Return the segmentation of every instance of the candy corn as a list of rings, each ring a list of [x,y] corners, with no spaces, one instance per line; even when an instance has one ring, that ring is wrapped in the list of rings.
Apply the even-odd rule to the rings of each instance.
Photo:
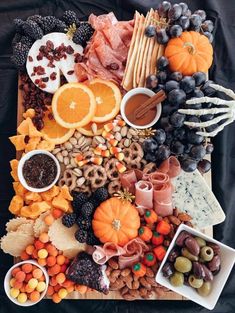
[[[120,162],[117,162],[116,165],[117,168],[120,173],[122,173],[126,171],[126,167]]]

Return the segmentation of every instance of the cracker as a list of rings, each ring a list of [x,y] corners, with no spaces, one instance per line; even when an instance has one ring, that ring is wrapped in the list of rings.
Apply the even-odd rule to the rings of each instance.
[[[33,224],[33,221],[28,219],[24,217],[16,217],[18,218],[13,218],[6,223],[6,231],[8,232],[13,231],[17,231],[18,227],[20,227],[20,225],[25,224]]]
[[[34,237],[30,235],[21,232],[21,231],[18,231],[14,232],[10,232],[6,235],[1,238],[1,248],[4,252],[16,257],[20,256],[21,254],[30,243],[31,245],[34,241]]]
[[[60,219],[55,220],[51,226],[49,228],[48,234],[51,242],[56,248],[62,251],[73,249],[77,249],[77,252],[81,250],[79,242],[75,239],[75,232],[77,231],[78,227],[79,226],[75,225],[70,228],[65,227],[62,223],[62,218],[58,218]]]
[[[49,214],[51,213],[49,212],[45,212],[41,214],[35,221],[33,227],[34,235],[35,237],[39,237],[41,233],[45,232],[47,233],[49,229],[49,226],[44,222],[44,218]]]
[[[151,63],[150,68],[151,74],[155,74],[157,71],[156,64],[158,53],[159,48],[160,46],[157,41],[156,39],[155,42],[153,50],[151,59]],[[160,21],[158,13],[156,11],[155,15],[156,15],[155,17],[156,21]]]
[[[34,222],[32,220],[32,223],[30,223],[22,224],[18,227],[17,232],[19,232],[33,236],[34,236],[34,231],[33,226]]]
[[[70,259],[74,259],[72,258],[76,257],[79,252],[87,250],[86,249],[86,244],[78,243],[79,245],[80,246],[72,249],[67,249],[63,251],[63,255],[69,258]]]

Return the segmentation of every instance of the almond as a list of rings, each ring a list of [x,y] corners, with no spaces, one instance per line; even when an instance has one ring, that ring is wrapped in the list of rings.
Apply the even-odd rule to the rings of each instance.
[[[178,225],[182,224],[181,223],[180,219],[172,215],[168,217],[171,223],[173,223],[173,224],[178,226]]]
[[[192,220],[191,216],[186,213],[179,213],[178,217],[180,221],[184,222],[188,222],[188,221]]]
[[[118,264],[115,260],[111,259],[109,259],[108,264],[112,269],[118,269],[119,268]]]

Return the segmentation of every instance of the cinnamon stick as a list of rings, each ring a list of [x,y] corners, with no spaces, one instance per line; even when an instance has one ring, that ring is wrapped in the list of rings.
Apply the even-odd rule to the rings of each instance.
[[[142,104],[135,110],[134,114],[136,119],[140,119],[150,110],[154,108],[158,104],[166,99],[166,95],[164,91],[162,90],[158,91],[153,97],[150,98]]]

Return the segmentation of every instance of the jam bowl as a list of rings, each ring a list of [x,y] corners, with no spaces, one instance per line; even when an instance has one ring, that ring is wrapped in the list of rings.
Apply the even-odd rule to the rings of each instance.
[[[161,115],[161,103],[156,104],[156,107],[153,109],[148,111],[145,116],[141,119],[135,119],[134,115],[134,111],[142,104],[150,98],[154,96],[155,92],[147,88],[142,87],[138,87],[127,92],[123,98],[121,102],[120,111],[123,118],[126,123],[130,126],[137,129],[144,129],[149,128],[156,124],[159,119]]]
[[[23,187],[30,191],[35,192],[43,192],[48,190],[54,186],[59,179],[61,170],[60,165],[58,161],[53,154],[45,150],[34,150],[27,153],[23,156],[19,162],[18,167],[18,174],[19,180]]]

